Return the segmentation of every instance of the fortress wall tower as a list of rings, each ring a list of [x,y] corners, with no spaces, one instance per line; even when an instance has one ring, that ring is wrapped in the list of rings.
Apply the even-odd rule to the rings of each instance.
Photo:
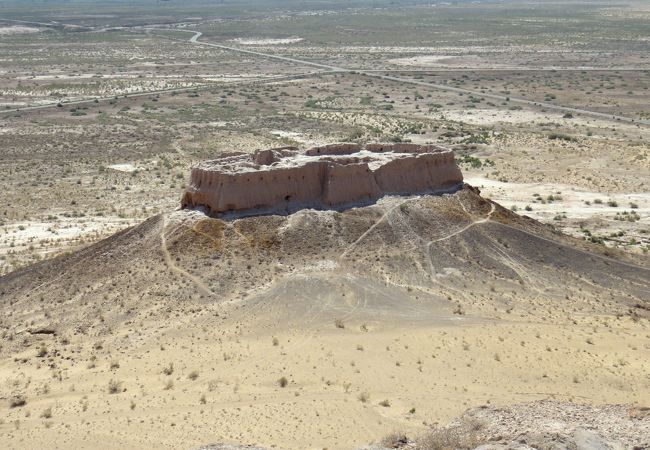
[[[225,155],[216,160],[204,162],[192,170],[190,183],[182,199],[182,208],[202,207],[214,214],[238,213],[247,214],[271,212],[284,213],[303,208],[340,208],[357,204],[370,204],[385,195],[407,195],[429,193],[452,188],[461,184],[463,179],[451,150],[432,145],[422,146],[411,144],[371,144],[364,146],[356,144],[334,144],[309,149],[304,152],[292,147],[264,150],[251,154],[235,153]]]

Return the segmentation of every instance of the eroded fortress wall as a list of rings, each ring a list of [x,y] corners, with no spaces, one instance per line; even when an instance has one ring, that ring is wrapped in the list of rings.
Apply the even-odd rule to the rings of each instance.
[[[225,157],[192,170],[190,184],[182,198],[182,207],[203,207],[215,214],[255,211],[270,211],[285,212],[302,208],[335,208],[372,202],[388,194],[406,195],[433,192],[455,186],[462,182],[462,175],[455,162],[453,152],[436,146],[420,146],[412,144],[370,144],[363,147],[357,144],[335,144],[310,149],[302,154],[292,147],[260,151],[250,155],[243,154]],[[368,152],[376,154],[368,157]]]

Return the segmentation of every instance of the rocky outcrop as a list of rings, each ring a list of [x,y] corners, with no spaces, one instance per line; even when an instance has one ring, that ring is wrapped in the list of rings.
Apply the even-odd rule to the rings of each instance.
[[[597,406],[545,400],[498,408],[485,406],[469,410],[462,416],[445,427],[435,428],[412,440],[400,433],[393,433],[385,437],[379,444],[363,447],[358,450],[386,450],[398,448],[406,450],[425,450],[445,448],[457,448],[477,450],[533,450],[542,449],[565,450],[583,450],[650,449],[650,408],[625,405],[605,405]]]
[[[451,150],[431,145],[397,144],[335,144],[308,149],[304,153],[293,147],[288,147],[259,151],[252,154],[238,153],[226,154],[219,159],[203,163],[192,170],[190,183],[182,199],[182,208],[202,207],[214,214],[251,214],[271,212],[285,213],[304,208],[337,209],[353,205],[371,203],[386,195],[408,195],[434,192],[453,189],[462,183],[462,176]]]
[[[623,405],[611,405],[593,406],[564,402],[539,401],[499,408],[483,407],[472,409],[445,427],[435,428],[412,440],[402,433],[394,432],[383,438],[380,442],[358,448],[358,450],[388,450],[392,449],[415,450],[448,449],[494,450],[535,450],[542,449],[565,450],[644,450],[650,448],[650,409]],[[200,450],[265,450],[258,447],[230,445],[201,446]]]

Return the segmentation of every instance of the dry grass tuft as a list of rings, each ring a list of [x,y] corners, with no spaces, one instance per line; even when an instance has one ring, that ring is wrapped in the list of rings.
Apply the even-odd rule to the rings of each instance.
[[[112,379],[109,381],[108,388],[108,393],[111,394],[116,394],[120,392],[122,388],[122,384],[121,382],[117,380]]]
[[[360,401],[363,403],[365,403],[369,401],[370,397],[369,393],[365,391],[362,391],[358,396],[359,401]]]
[[[15,394],[10,398],[9,405],[10,408],[22,407],[22,406],[26,405],[27,401],[25,396],[21,394]]]
[[[435,429],[417,439],[415,449],[418,450],[457,450],[472,449],[482,444],[485,440],[482,432],[484,428],[484,424],[478,420],[468,419],[463,419],[459,424],[450,426],[445,428]]]
[[[409,443],[407,436],[405,434],[397,432],[393,432],[382,439],[379,444],[383,447],[390,449],[394,449],[401,448],[405,446]]]

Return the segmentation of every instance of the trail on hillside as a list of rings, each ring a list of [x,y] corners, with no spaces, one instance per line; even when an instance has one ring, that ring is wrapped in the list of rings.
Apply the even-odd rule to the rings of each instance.
[[[206,284],[197,277],[176,265],[168,249],[166,235],[165,233],[168,225],[168,216],[163,214],[163,218],[160,235],[161,249],[165,262],[172,271],[189,280],[194,283],[202,294],[208,296],[213,296],[215,295]]]

